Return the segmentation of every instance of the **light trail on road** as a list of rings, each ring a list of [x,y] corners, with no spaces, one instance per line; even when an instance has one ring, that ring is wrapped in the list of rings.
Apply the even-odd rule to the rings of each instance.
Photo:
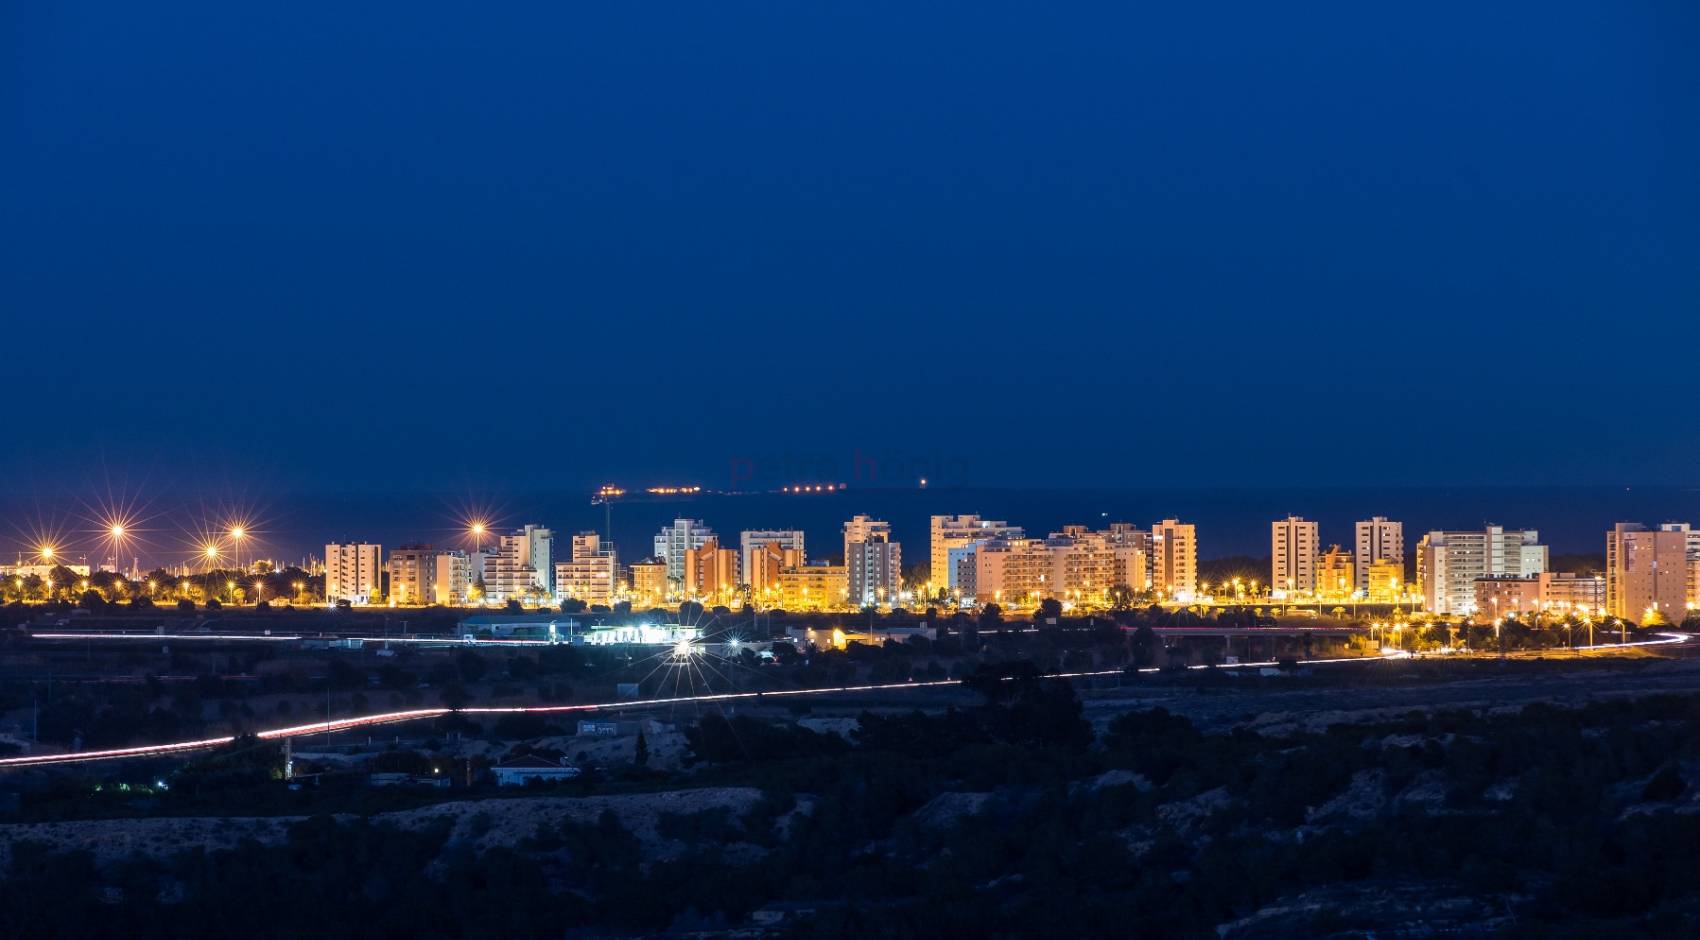
[[[45,633],[30,633],[30,639],[47,640],[108,641],[179,641],[221,641],[284,642],[299,641],[313,638],[303,635],[223,634],[167,634],[145,633]]]
[[[718,693],[627,701],[539,706],[497,706],[415,709],[307,723],[255,732],[253,736],[263,741],[322,734],[447,715],[597,712],[785,697],[890,691],[964,685],[961,679],[947,679],[844,686]],[[157,757],[224,746],[238,739],[233,735],[186,741],[69,753],[0,758],[0,770],[143,757]],[[1380,656],[1348,657],[1296,661],[1296,665],[1322,665],[1381,662],[1414,658],[1404,651],[1384,651]],[[1694,638],[1692,634],[1660,633],[1656,639],[1624,644],[1604,644],[1576,649],[1604,649],[1682,644]],[[1043,674],[1040,679],[1083,679],[1127,674],[1123,669]],[[1191,665],[1186,670],[1268,668],[1282,665],[1278,660],[1220,665]],[[1134,671],[1144,674],[1161,672],[1161,667],[1144,667]]]

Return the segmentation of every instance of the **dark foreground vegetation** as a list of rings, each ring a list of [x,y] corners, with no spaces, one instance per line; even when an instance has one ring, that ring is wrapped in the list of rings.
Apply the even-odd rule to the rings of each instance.
[[[1242,729],[1209,735],[1163,710],[1125,713],[1094,734],[1070,688],[1013,665],[974,676],[983,704],[944,713],[865,715],[849,738],[738,716],[705,718],[687,731],[695,764],[687,779],[655,780],[655,788],[753,786],[762,794],[744,812],[663,813],[657,831],[640,837],[609,812],[592,821],[538,824],[526,838],[484,848],[448,823],[401,832],[360,818],[313,817],[290,827],[286,838],[209,853],[198,847],[101,866],[90,855],[16,843],[0,892],[0,936],[495,937],[637,935],[751,928],[800,936],[1364,936],[1420,925],[1433,932],[1543,937],[1694,936],[1700,929],[1700,696],[1662,696],[1565,709],[1536,705],[1508,715],[1450,712],[1335,726],[1325,732],[1270,739]],[[276,787],[261,774],[232,786]]]

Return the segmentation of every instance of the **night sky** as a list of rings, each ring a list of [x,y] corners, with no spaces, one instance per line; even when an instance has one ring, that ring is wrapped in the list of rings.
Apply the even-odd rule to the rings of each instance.
[[[0,297],[9,425],[0,478],[11,496],[95,483],[275,499],[291,492],[501,492],[688,480],[714,486],[802,477],[894,484],[928,468],[953,482],[995,486],[1693,483],[1700,454],[1693,389],[1700,297],[1700,4],[1633,0],[1421,3],[559,3],[155,4],[68,1],[7,4],[0,14]]]

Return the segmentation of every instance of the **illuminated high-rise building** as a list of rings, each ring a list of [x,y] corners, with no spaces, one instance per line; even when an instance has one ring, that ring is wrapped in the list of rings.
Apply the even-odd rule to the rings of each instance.
[[[898,598],[902,587],[901,545],[891,540],[889,523],[870,519],[866,516],[857,516],[845,524],[845,556],[847,576],[847,593],[849,605],[858,607],[894,604]]]
[[[1606,536],[1606,610],[1609,615],[1636,622],[1645,622],[1657,619],[1679,622],[1685,618],[1688,596],[1688,550],[1689,528],[1686,524],[1667,524],[1653,531],[1638,523],[1618,523]]]
[[[484,579],[488,599],[499,602],[529,598],[540,599],[553,596],[552,585],[555,573],[552,561],[552,532],[543,526],[529,524],[500,538],[497,551],[485,559]]]
[[[393,604],[406,605],[425,605],[435,602],[436,557],[439,553],[431,545],[404,545],[390,552],[387,563],[389,578],[388,598]]]
[[[369,604],[381,595],[383,574],[381,545],[372,543],[330,543],[325,546],[325,597],[329,602],[348,601],[354,604]]]
[[[976,515],[933,515],[930,519],[930,557],[928,577],[935,589],[954,590],[960,587],[950,563],[950,550],[990,539],[1014,540],[1024,538],[1024,530],[1018,526],[1012,526],[1003,521],[985,520]]]
[[[1369,520],[1358,521],[1355,525],[1355,588],[1369,593],[1371,585],[1371,567],[1376,564],[1386,562],[1396,563],[1403,570],[1405,555],[1402,523],[1377,516]]]
[[[683,571],[683,585],[684,597],[717,604],[727,604],[737,592],[741,583],[738,570],[739,554],[737,550],[721,548],[717,538],[708,538],[700,547],[686,550]]]
[[[578,533],[572,538],[570,559],[555,564],[555,592],[560,599],[572,598],[590,605],[612,605],[615,594],[618,568],[617,553],[611,543],[605,543],[595,531]]]
[[[864,542],[878,539],[887,541],[891,540],[891,527],[889,521],[875,520],[866,515],[856,515],[843,526],[843,535],[844,557],[848,560],[851,542]]]
[[[1431,531],[1422,538],[1417,547],[1418,591],[1423,594],[1426,609],[1433,613],[1458,614],[1477,612],[1475,580],[1495,576],[1535,576],[1546,570],[1547,548],[1539,543],[1539,534],[1534,530],[1508,530],[1495,524],[1482,530],[1456,531]]]
[[[665,563],[671,592],[684,589],[686,551],[700,548],[710,539],[717,539],[716,533],[702,521],[680,517],[659,531],[653,540],[655,558]]]
[[[1197,546],[1196,527],[1191,524],[1183,524],[1174,519],[1166,519],[1152,527],[1150,535],[1151,589],[1161,598],[1191,601],[1197,592]]]
[[[1309,595],[1315,593],[1316,583],[1315,566],[1319,549],[1318,524],[1298,516],[1291,516],[1271,524],[1271,585],[1274,590],[1291,595]]]
[[[802,530],[745,530],[740,533],[740,572],[744,583],[748,585],[753,595],[758,598],[777,589],[776,578],[780,568],[798,566],[805,562],[805,536]]]

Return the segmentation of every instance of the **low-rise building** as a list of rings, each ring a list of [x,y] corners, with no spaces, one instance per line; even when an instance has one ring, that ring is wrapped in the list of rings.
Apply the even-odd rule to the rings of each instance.
[[[1549,609],[1574,610],[1595,614],[1604,612],[1607,597],[1606,582],[1604,576],[1569,573],[1544,572],[1540,576],[1542,601]]]
[[[783,569],[778,576],[778,607],[787,611],[817,611],[842,609],[847,605],[848,571],[845,565],[807,564],[799,567]]]
[[[580,769],[567,763],[563,757],[558,763],[529,755],[509,759],[491,768],[498,784],[504,786],[522,786],[533,781],[554,782],[573,779],[580,775]]]
[[[1540,575],[1495,575],[1476,579],[1473,583],[1473,607],[1481,616],[1495,619],[1520,616],[1525,613],[1539,612],[1541,607]]]
[[[1352,599],[1357,591],[1357,572],[1353,552],[1345,551],[1338,545],[1334,545],[1318,556],[1315,569],[1315,595],[1320,601],[1342,602]]]
[[[1371,563],[1367,570],[1366,600],[1371,603],[1399,603],[1404,601],[1406,596],[1405,569],[1402,561],[1382,560]]]
[[[644,608],[657,606],[666,603],[669,598],[669,581],[666,562],[655,558],[650,558],[634,563],[628,568],[629,576],[629,590],[635,607]]]
[[[1543,572],[1535,575],[1503,575],[1480,578],[1474,582],[1476,616],[1483,618],[1517,617],[1539,613],[1562,617],[1570,613],[1599,613],[1605,602],[1605,581],[1601,576],[1569,573]]]

